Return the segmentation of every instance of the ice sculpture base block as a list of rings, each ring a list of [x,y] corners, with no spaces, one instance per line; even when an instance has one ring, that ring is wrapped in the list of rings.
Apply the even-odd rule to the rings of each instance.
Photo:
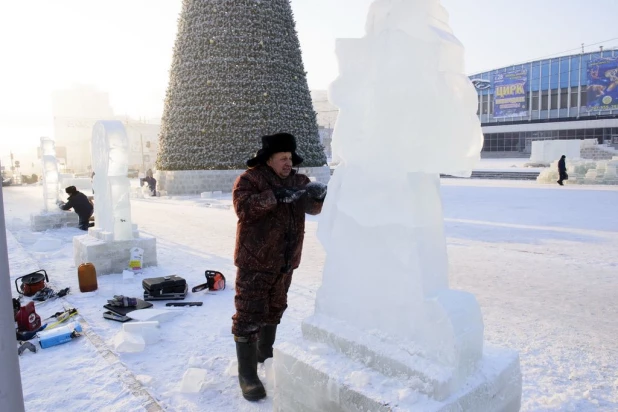
[[[59,211],[57,212],[45,212],[38,214],[31,214],[30,218],[31,230],[35,232],[40,232],[52,229],[57,229],[67,227],[78,227],[79,221],[78,215],[72,211],[68,212]]]
[[[134,239],[120,241],[104,240],[105,233],[98,233],[90,228],[89,235],[77,236],[73,238],[74,260],[76,266],[88,262],[93,263],[96,269],[97,275],[103,275],[115,273],[121,273],[128,268],[131,248],[138,247],[144,250],[143,261],[143,267],[157,266],[157,259],[156,238],[152,237],[134,236]]]
[[[412,342],[398,345],[368,331],[361,331],[350,326],[343,322],[320,315],[313,315],[302,322],[303,337],[309,341],[327,345],[353,360],[358,361],[368,367],[388,377],[407,379],[414,384],[412,389],[437,400],[444,400],[460,386],[464,378],[456,376],[454,369],[436,363],[423,356],[423,349]],[[466,376],[475,365],[468,369]]]
[[[283,343],[275,347],[274,358],[275,393],[273,403],[275,412],[358,412],[362,411],[459,412],[463,411],[486,412],[518,412],[521,404],[522,381],[518,354],[513,351],[485,345],[484,353],[475,371],[468,377],[463,386],[443,400],[437,400],[416,389],[423,384],[416,378],[405,379],[388,376],[351,359],[326,345],[305,341]]]

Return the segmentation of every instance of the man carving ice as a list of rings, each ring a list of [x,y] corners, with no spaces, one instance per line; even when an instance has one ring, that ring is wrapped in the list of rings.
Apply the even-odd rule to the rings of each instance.
[[[247,161],[249,169],[236,180],[233,190],[234,208],[239,219],[238,223],[235,253],[235,264],[237,268],[235,305],[236,313],[233,317],[232,331],[236,344],[240,385],[245,400],[256,401],[266,396],[265,390],[257,374],[257,363],[273,356],[273,346],[277,327],[287,306],[287,293],[291,283],[293,270],[299,267],[304,234],[305,213],[316,215],[320,213],[326,193],[326,185],[310,182],[308,177],[293,170],[293,166],[299,165],[303,160],[296,152],[296,142],[293,135],[284,133],[262,137],[262,147],[254,158]]]
[[[83,193],[78,191],[75,186],[70,186],[65,189],[65,191],[69,196],[67,203],[58,200],[58,206],[63,210],[67,211],[73,208],[75,212],[79,217],[79,229],[86,231],[90,225],[89,220],[93,213],[93,205]]]

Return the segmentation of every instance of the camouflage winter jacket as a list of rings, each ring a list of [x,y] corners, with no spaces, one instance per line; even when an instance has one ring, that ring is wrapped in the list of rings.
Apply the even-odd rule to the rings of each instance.
[[[273,190],[280,187],[303,187],[310,182],[309,177],[297,173],[293,170],[287,178],[282,179],[268,166],[261,165],[250,169],[237,178],[233,190],[233,203],[238,219],[235,252],[235,265],[241,269],[275,273],[287,273],[299,266],[304,236],[305,213],[316,215],[320,213],[322,208],[322,201],[316,201],[305,195],[296,202],[288,204],[277,202]]]

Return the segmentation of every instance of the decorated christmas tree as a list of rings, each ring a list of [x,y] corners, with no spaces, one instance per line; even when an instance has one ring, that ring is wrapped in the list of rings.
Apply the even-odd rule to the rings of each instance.
[[[161,127],[157,169],[162,170],[246,169],[245,161],[254,155],[261,145],[260,139],[262,135],[286,132],[296,135],[299,153],[304,159],[303,167],[322,166],[327,162],[319,139],[315,113],[313,109],[291,7],[288,0],[183,0]]]

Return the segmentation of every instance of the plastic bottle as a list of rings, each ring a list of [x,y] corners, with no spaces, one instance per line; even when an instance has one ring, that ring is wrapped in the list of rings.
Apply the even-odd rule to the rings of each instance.
[[[98,285],[96,273],[96,269],[92,263],[82,263],[78,268],[78,274],[79,288],[82,293],[91,292],[98,289]]]

